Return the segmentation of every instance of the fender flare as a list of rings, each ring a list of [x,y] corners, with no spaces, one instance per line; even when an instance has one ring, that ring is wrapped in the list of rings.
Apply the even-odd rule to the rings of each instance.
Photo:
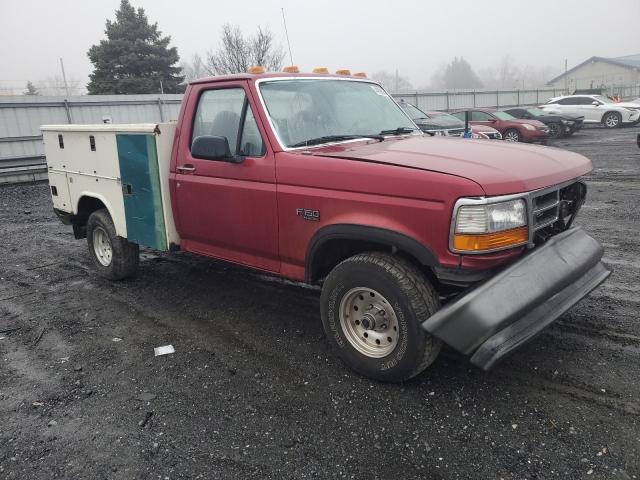
[[[382,244],[390,247],[394,247],[409,254],[419,261],[423,266],[436,267],[440,265],[437,257],[431,249],[408,235],[384,228],[354,224],[331,224],[318,229],[309,241],[305,258],[305,280],[310,283],[314,275],[313,268],[314,259],[324,244],[328,241],[339,239],[368,241]]]

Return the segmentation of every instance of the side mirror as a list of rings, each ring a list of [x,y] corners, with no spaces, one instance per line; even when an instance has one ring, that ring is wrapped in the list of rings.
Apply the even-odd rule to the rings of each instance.
[[[593,104],[591,105],[598,106],[601,104],[597,101],[595,100],[591,103]]]
[[[204,135],[196,138],[194,140],[191,147],[191,155],[195,158],[209,160],[216,160],[227,161],[233,163],[241,163],[244,159],[243,157],[232,155],[229,146],[227,138],[222,136],[214,136]]]

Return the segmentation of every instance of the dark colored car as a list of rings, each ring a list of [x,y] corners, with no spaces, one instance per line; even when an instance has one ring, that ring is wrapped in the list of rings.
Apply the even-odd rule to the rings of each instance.
[[[458,118],[446,112],[434,111],[429,111],[425,112],[411,104],[401,100],[399,104],[418,126],[424,132],[432,135],[453,136],[460,136],[464,135],[465,123]],[[474,138],[501,139],[502,137],[499,131],[491,127],[484,125],[469,125]]]
[[[503,110],[518,119],[534,119],[540,121],[549,127],[549,137],[556,138],[564,136],[569,136],[582,128],[584,119],[584,116],[573,116],[548,113],[538,108],[522,107],[517,107]]]
[[[451,114],[464,121],[466,111],[470,112],[470,120],[472,125],[483,125],[492,127],[499,131],[505,141],[516,142],[535,143],[533,142],[546,143],[549,136],[549,128],[543,123],[537,120],[530,120],[518,119],[505,112],[494,109],[486,108],[462,109]]]

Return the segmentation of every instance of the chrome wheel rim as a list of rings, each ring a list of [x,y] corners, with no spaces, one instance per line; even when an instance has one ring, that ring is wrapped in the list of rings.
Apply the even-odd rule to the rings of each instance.
[[[93,247],[95,255],[99,262],[104,266],[109,266],[111,263],[113,254],[112,247],[108,234],[102,227],[95,227],[93,231]]]
[[[605,121],[606,125],[609,127],[614,127],[618,125],[619,119],[618,121],[618,117],[619,116],[611,114],[613,115],[608,115]]]
[[[395,349],[398,342],[399,332],[399,324],[394,310],[385,297],[375,290],[364,287],[350,289],[343,297],[340,304],[340,322],[343,333],[351,345],[360,353],[371,358],[382,358],[392,353]]]
[[[504,139],[505,141],[516,142],[518,141],[518,133],[513,131],[511,131],[506,133]]]

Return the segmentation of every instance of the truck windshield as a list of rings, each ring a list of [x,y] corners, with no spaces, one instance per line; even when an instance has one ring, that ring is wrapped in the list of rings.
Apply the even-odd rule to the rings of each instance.
[[[290,148],[303,145],[307,142],[311,145],[368,136],[408,133],[419,131],[415,125],[396,103],[391,99],[379,85],[370,82],[350,80],[326,79],[284,79],[262,82],[258,85],[273,126],[283,146]]]

